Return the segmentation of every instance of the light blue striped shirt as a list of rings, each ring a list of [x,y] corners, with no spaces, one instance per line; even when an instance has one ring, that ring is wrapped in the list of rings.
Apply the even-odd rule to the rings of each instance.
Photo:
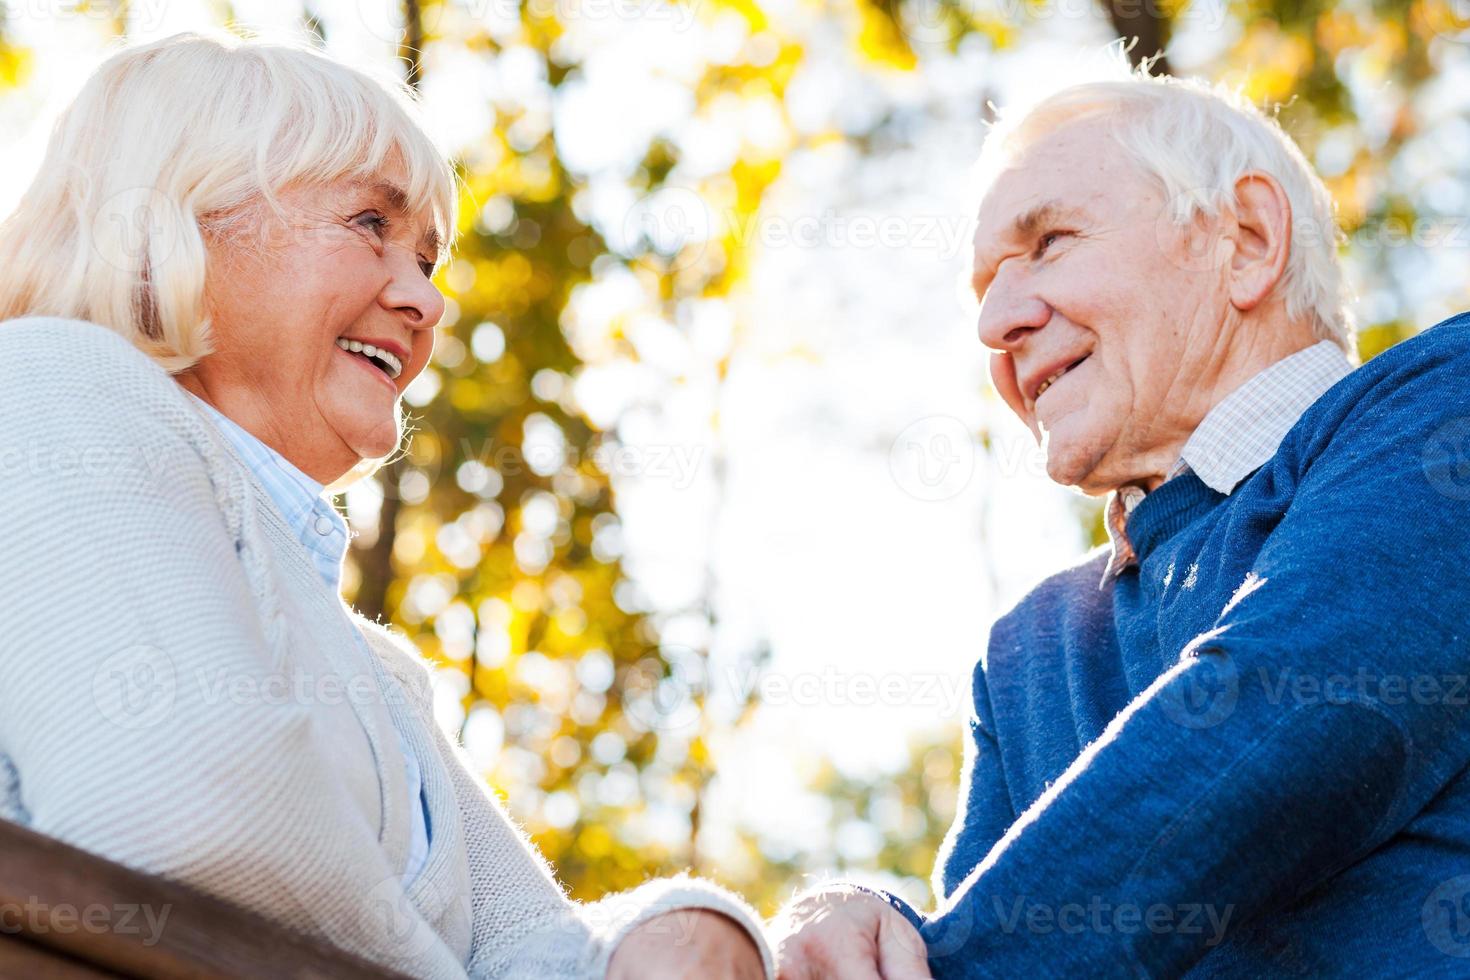
[[[190,391],[191,396],[202,406],[263,486],[306,550],[325,583],[335,592],[340,590],[341,567],[350,540],[346,522],[323,493],[324,488],[270,447]],[[419,766],[403,735],[395,727],[404,755],[409,797],[419,801],[419,806],[409,808],[411,819],[409,850],[405,884],[417,876],[426,860],[429,846],[429,825]],[[359,635],[358,640],[367,656],[373,656]]]

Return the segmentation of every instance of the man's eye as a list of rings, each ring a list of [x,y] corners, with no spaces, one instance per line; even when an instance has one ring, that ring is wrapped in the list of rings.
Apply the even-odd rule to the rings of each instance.
[[[1054,231],[1043,234],[1038,241],[1036,253],[1038,257],[1044,255],[1051,246],[1055,244],[1058,240],[1069,233],[1061,231]]]
[[[435,264],[429,261],[420,259],[419,266],[426,278],[432,278],[434,272]]]

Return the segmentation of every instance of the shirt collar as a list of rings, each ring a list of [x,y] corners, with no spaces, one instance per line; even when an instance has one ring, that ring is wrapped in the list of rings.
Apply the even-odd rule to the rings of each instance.
[[[1252,377],[1214,407],[1187,440],[1179,459],[1166,476],[1166,481],[1190,469],[1210,488],[1227,495],[1275,454],[1280,442],[1310,406],[1354,368],[1336,342],[1324,340],[1278,361]],[[1127,518],[1146,494],[1141,488],[1126,485],[1108,496],[1105,525],[1113,550],[1103,577],[1104,584],[1138,559],[1126,535]]]
[[[347,525],[330,501],[323,496],[324,486],[312,479],[279,453],[199,397],[188,392],[226,438],[268,494],[289,527],[307,551],[321,577],[335,591],[340,587],[341,565],[347,549],[349,537]]]

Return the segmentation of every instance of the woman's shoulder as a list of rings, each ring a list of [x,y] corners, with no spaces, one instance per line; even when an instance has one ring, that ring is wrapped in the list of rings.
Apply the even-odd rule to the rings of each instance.
[[[384,624],[370,620],[348,607],[349,616],[367,642],[370,649],[393,675],[419,698],[425,702],[432,697],[431,669],[427,661],[410,640]]]
[[[110,393],[167,391],[169,386],[177,387],[165,370],[115,330],[87,320],[48,316],[29,316],[0,322],[0,367],[9,383],[34,390],[38,394],[68,390],[81,385],[99,385]]]
[[[114,487],[122,480],[137,478],[180,503],[211,498],[220,509],[231,513],[244,485],[220,439],[187,392],[164,368],[116,332],[86,320],[35,316],[0,322],[0,415],[10,423],[0,429],[0,459],[25,462],[11,488],[17,493],[53,493],[79,482]]]
[[[200,415],[189,406],[187,393],[159,364],[115,331],[93,322],[60,317],[32,316],[0,322],[0,407],[7,419],[21,423],[10,427],[13,438],[34,439],[44,433],[63,438],[68,431],[107,432],[120,445],[162,438],[191,443],[201,438]]]

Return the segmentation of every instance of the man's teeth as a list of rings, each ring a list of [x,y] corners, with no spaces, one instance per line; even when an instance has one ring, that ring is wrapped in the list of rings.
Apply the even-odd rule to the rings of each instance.
[[[1070,369],[1070,367],[1060,370],[1042,382],[1042,384],[1038,387],[1035,398],[1039,398],[1042,393],[1050,387],[1053,383]]]
[[[385,349],[378,348],[371,344],[364,344],[358,341],[338,338],[336,342],[337,346],[345,351],[360,353],[368,358],[378,361],[386,370],[391,379],[395,379],[402,374],[402,365],[398,358]]]
[[[1033,401],[1037,398],[1062,376],[1080,364],[1086,357],[1074,362],[1059,370],[1043,381],[1037,389]]]

